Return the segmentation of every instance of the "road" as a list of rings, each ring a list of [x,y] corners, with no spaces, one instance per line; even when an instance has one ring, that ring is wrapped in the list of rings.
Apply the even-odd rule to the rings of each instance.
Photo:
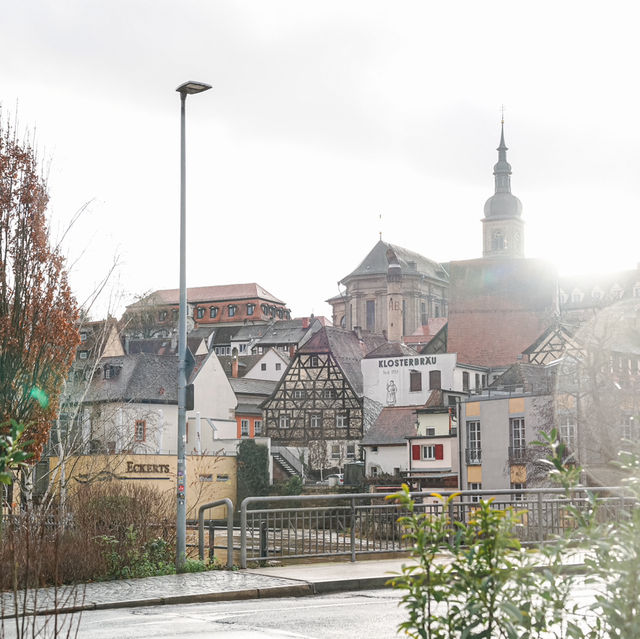
[[[191,639],[226,637],[234,639],[266,638],[343,639],[347,636],[366,636],[381,639],[397,637],[395,628],[406,617],[397,604],[401,596],[390,589],[374,590],[305,597],[145,607],[83,612],[77,639],[166,639],[184,637]],[[10,628],[6,628],[7,637],[15,637]],[[50,631],[45,636],[53,636]]]

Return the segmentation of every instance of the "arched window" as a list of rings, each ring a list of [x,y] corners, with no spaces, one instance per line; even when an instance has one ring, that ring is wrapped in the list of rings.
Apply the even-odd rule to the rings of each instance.
[[[493,232],[492,239],[492,250],[505,250],[505,239],[502,230],[497,230]]]
[[[218,313],[218,307],[212,306],[210,308],[210,318],[214,319],[217,317]]]

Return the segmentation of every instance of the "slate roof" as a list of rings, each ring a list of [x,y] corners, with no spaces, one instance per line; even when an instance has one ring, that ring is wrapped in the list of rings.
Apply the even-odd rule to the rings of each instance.
[[[418,352],[412,348],[398,342],[388,342],[380,346],[367,354],[364,359],[369,359],[385,357],[401,357],[418,355]]]
[[[267,330],[257,343],[261,345],[280,344],[297,344],[309,330],[309,326],[303,328],[303,320],[294,320],[281,320],[270,325]]]
[[[249,370],[264,356],[262,355],[242,355],[238,357],[238,378],[244,377]],[[233,356],[218,356],[218,359],[226,375],[232,380],[232,368]]]
[[[376,420],[363,437],[361,444],[366,445],[379,445],[406,444],[406,437],[417,436],[416,421],[416,407],[384,407]]]
[[[386,343],[385,336],[369,333],[363,333],[360,339],[354,332],[334,327],[322,327],[306,344],[298,349],[298,353],[331,353],[356,394],[361,397],[363,393],[363,383],[360,363],[366,354]]]
[[[282,305],[286,304],[274,296],[256,283],[248,283],[244,284],[236,284],[187,288],[187,299],[189,303],[218,302],[258,298],[262,300]],[[140,305],[147,305],[150,299],[156,304],[179,304],[179,289],[166,289],[155,291],[142,300],[126,307],[130,309]]]
[[[236,333],[243,327],[239,326],[221,326],[213,328],[211,338],[210,347],[222,345],[228,345],[231,343],[231,339],[235,337]]]
[[[553,368],[546,366],[521,362],[511,366],[501,375],[490,384],[488,388],[499,390],[503,388],[523,388],[524,392],[543,393],[550,392],[552,385],[552,379],[554,372]]]
[[[349,280],[355,277],[370,275],[386,275],[388,269],[387,250],[392,249],[398,259],[403,275],[414,275],[421,274],[444,282],[448,281],[447,273],[440,264],[410,250],[379,240],[373,248],[356,269],[339,282],[344,285]]]
[[[230,378],[229,381],[232,389],[235,394],[245,394],[269,396],[273,393],[278,382],[277,381],[257,379],[243,378]]]
[[[163,356],[145,353],[139,353],[116,357],[106,357],[101,360],[99,368],[91,381],[85,400],[87,402],[121,401],[126,402],[164,403],[177,404],[178,368],[178,362],[176,356]],[[104,379],[103,370],[106,365],[114,366],[114,375],[109,379]]]

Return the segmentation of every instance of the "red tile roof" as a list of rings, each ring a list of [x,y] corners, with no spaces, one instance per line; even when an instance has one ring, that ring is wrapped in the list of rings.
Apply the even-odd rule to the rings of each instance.
[[[282,305],[286,304],[274,296],[256,283],[248,283],[244,284],[235,284],[199,287],[192,287],[187,289],[187,300],[191,303],[221,301],[258,298],[265,301]],[[156,291],[147,296],[142,302],[147,303],[151,297],[156,304],[179,304],[179,289],[165,289]],[[128,308],[137,306],[140,302],[128,306]]]

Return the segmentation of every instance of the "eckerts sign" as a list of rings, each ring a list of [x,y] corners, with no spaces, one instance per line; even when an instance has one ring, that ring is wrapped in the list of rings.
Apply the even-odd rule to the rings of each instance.
[[[169,465],[163,464],[137,464],[133,462],[127,461],[127,473],[170,473]]]
[[[398,359],[379,360],[379,368],[384,368],[389,367],[394,368],[408,366],[413,366],[436,365],[436,356],[432,356],[428,357],[422,357]]]

